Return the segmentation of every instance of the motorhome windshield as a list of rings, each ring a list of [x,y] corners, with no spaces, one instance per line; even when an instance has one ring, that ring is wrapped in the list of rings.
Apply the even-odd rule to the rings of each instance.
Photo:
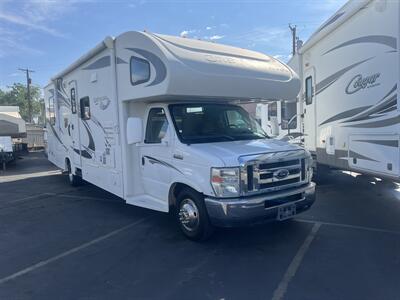
[[[191,144],[213,142],[220,142],[246,140],[261,139],[269,138],[257,122],[242,108],[236,105],[222,104],[176,104],[169,107],[176,130],[180,140],[184,143]]]

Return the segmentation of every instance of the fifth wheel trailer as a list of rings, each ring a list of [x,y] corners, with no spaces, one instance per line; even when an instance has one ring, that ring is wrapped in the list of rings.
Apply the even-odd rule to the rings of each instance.
[[[365,1],[350,1],[346,4],[317,30],[292,59],[288,64],[298,73],[302,82],[302,88],[296,101],[285,101],[258,107],[265,128],[270,129],[271,122],[280,123],[279,137],[302,143],[312,153],[317,163],[336,168],[364,173],[396,180],[400,180],[400,150],[399,146],[400,122],[398,99],[399,75],[400,65],[398,47],[400,24],[400,1],[371,0]],[[283,114],[288,106],[292,107],[291,112],[286,120],[295,115],[289,131]]]
[[[255,120],[238,104],[248,102],[295,98],[299,91],[300,82],[297,76],[289,67],[269,56],[242,49],[200,41],[144,32],[126,32],[115,38],[107,38],[65,70],[53,77],[45,89],[48,153],[49,160],[69,174],[70,183],[76,185],[82,179],[123,198],[127,203],[160,211],[174,213],[182,231],[189,239],[204,240],[212,231],[213,226],[233,226],[273,220],[284,220],[310,208],[315,199],[315,185],[312,181],[312,160],[309,152],[297,146],[268,138]]]

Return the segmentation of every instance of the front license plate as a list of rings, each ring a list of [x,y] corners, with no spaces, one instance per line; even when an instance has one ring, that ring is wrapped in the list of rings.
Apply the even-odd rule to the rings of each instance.
[[[294,204],[288,204],[278,207],[278,209],[277,220],[281,221],[292,218],[292,217],[296,215],[296,205]]]

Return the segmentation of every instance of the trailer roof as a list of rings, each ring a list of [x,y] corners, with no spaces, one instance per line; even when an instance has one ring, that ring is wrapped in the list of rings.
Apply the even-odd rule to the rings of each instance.
[[[320,40],[332,32],[357,13],[366,7],[366,6],[374,0],[350,0],[345,4],[331,17],[319,27],[307,41],[299,51],[301,55],[302,54],[316,44]]]

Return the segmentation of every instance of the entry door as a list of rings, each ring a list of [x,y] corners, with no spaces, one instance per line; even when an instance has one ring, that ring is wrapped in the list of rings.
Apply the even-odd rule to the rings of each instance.
[[[311,151],[316,151],[316,98],[315,88],[316,84],[316,77],[314,68],[306,69],[303,83],[304,99],[304,130],[305,148]]]
[[[164,108],[158,107],[154,107],[149,110],[146,125],[144,145],[141,148],[141,166],[144,189],[146,194],[162,201],[168,201],[169,185],[171,177],[171,169],[174,168],[172,164],[172,155],[170,141],[169,123]]]
[[[69,83],[69,96],[71,103],[71,111],[70,118],[69,133],[71,137],[72,143],[72,149],[73,147],[72,156],[73,162],[76,167],[81,167],[81,147],[79,129],[80,124],[79,123],[79,119],[77,107],[78,107],[77,102],[78,96],[77,85],[75,80]]]

